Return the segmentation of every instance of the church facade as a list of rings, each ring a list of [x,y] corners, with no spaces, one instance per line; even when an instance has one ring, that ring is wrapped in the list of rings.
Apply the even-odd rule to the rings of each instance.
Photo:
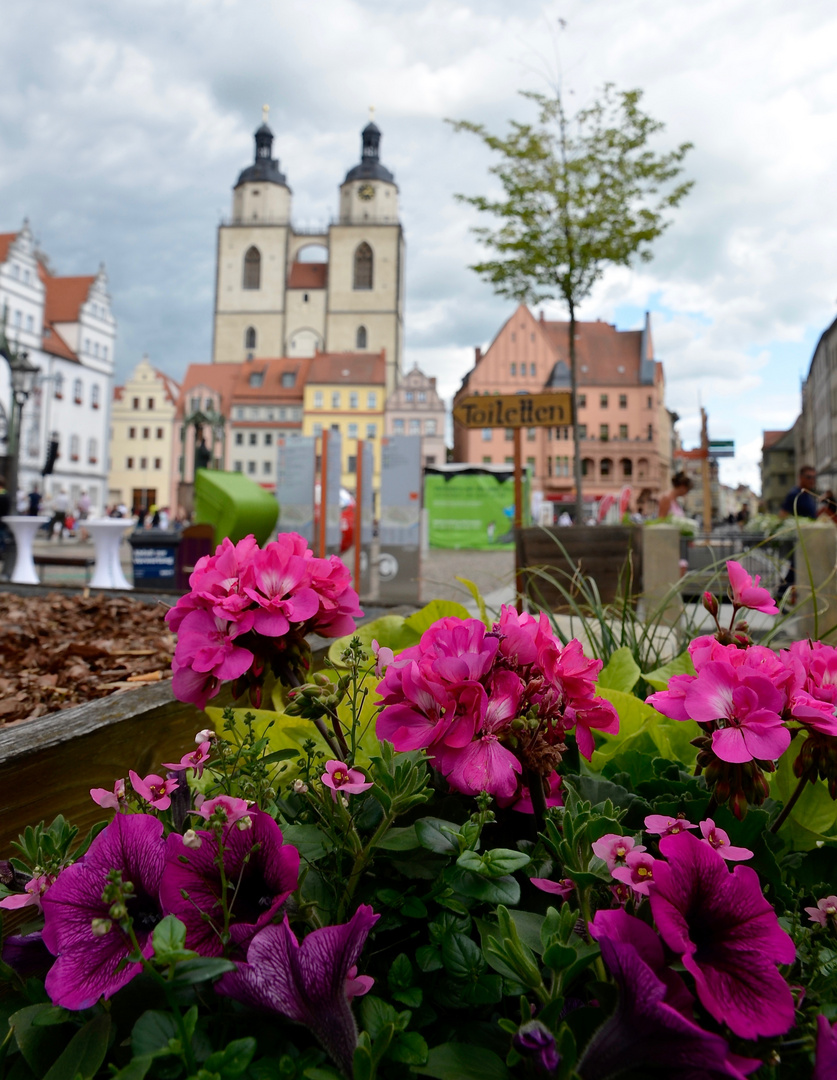
[[[392,174],[380,161],[381,130],[371,121],[362,132],[361,161],[348,171],[339,191],[339,214],[326,229],[314,231],[294,228],[291,216],[291,189],[277,159],[273,157],[273,133],[265,121],[255,133],[255,162],[242,171],[234,188],[231,219],[219,227],[218,236],[213,351],[213,363],[243,363],[256,358],[314,356],[317,352],[386,354],[386,392],[394,390],[400,378],[403,347],[404,274],[405,242],[398,211],[398,189]]]

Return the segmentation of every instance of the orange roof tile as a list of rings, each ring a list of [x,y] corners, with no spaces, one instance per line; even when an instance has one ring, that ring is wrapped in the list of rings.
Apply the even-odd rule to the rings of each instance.
[[[167,400],[173,404],[177,403],[180,389],[180,385],[169,375],[154,367],[155,374],[162,381],[164,388],[164,392]]]
[[[763,450],[767,450],[777,443],[781,437],[787,434],[787,431],[779,430],[765,430],[763,433]]]
[[[233,387],[243,365],[236,363],[217,363],[215,364],[193,364],[189,366],[180,388],[177,405],[177,415],[181,417],[188,408],[193,391],[201,387],[207,387],[220,395],[221,412],[226,415],[228,413]]]
[[[637,385],[640,375],[642,331],[618,331],[613,325],[603,322],[576,322],[576,357],[579,385]],[[569,364],[569,322],[545,322],[540,324],[553,347],[557,359]]]
[[[246,401],[251,402],[302,402],[304,387],[306,383],[311,362],[311,358],[272,358],[268,359],[254,359],[238,366],[239,372],[232,390],[232,400],[236,402]],[[294,385],[290,387],[282,386],[282,376],[287,373],[294,373]],[[255,372],[263,376],[259,386],[251,385],[250,378]]]
[[[15,233],[4,233],[0,235],[0,263],[5,262],[8,256],[9,249],[11,245],[16,238],[17,234]]]
[[[43,330],[42,345],[43,351],[58,357],[80,363],[77,354],[72,350],[68,344],[51,323],[45,321]]]
[[[344,353],[319,353],[312,359],[307,383],[322,384],[338,384],[383,385],[386,380],[385,349],[378,354]]]
[[[328,263],[309,263],[293,262],[288,279],[288,288],[295,289],[322,289],[326,287],[328,272]]]
[[[46,287],[45,318],[52,323],[75,322],[79,320],[80,308],[87,299],[91,287],[97,276],[54,277],[39,264],[42,270],[42,279]]]

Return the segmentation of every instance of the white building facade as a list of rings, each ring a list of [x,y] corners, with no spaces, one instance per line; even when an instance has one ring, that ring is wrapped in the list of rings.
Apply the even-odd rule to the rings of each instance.
[[[74,508],[83,490],[89,494],[93,514],[103,511],[107,498],[107,458],[116,330],[104,267],[92,276],[62,277],[53,274],[44,255],[39,251],[27,221],[18,233],[0,234],[0,318],[5,309],[7,338],[26,353],[39,370],[38,385],[24,407],[19,455],[18,490],[26,492],[35,484],[48,496],[65,487]],[[7,418],[10,411],[10,380],[6,364],[0,370],[0,406]],[[51,476],[41,476],[50,441],[56,437],[60,450]]]

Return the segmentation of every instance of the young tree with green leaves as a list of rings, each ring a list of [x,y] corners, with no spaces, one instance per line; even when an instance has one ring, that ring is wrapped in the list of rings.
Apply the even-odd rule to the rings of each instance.
[[[472,230],[492,256],[472,266],[502,296],[531,304],[562,298],[569,311],[569,354],[574,420],[577,416],[577,377],[575,355],[576,309],[609,265],[630,265],[635,258],[645,262],[652,257],[651,244],[670,224],[664,213],[679,204],[693,184],[680,179],[682,162],[692,145],[688,142],[661,154],[650,148],[651,139],[665,126],[640,110],[641,90],[619,91],[607,83],[597,101],[569,117],[561,97],[525,91],[522,95],[536,104],[539,116],[535,124],[512,122],[505,138],[489,133],[482,124],[450,120],[455,130],[475,133],[499,158],[490,170],[503,187],[501,196],[456,195],[497,223]],[[573,425],[577,523],[582,521],[581,457],[578,424]]]

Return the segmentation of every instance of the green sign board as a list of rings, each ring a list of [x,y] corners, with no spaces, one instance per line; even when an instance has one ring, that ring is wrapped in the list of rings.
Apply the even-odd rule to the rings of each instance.
[[[454,549],[508,549],[513,547],[514,491],[514,471],[512,467],[490,469],[477,466],[454,466],[425,470],[424,501],[428,519],[429,542],[432,547]],[[525,470],[522,480],[523,491],[524,525],[529,524],[529,478]],[[467,577],[467,566],[462,573]]]

